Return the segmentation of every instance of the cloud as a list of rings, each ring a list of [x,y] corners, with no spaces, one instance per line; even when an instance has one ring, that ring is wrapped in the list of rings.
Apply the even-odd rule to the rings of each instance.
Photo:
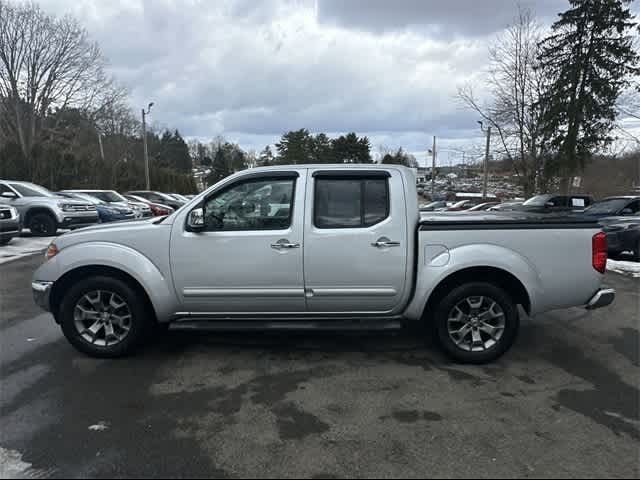
[[[477,81],[486,63],[488,37],[505,26],[517,12],[516,2],[492,0],[462,0],[445,2],[420,0],[316,0],[183,0],[40,0],[44,9],[57,15],[71,14],[79,18],[110,60],[110,70],[131,92],[131,104],[137,109],[154,100],[153,124],[179,129],[187,137],[210,138],[221,134],[236,140],[244,147],[259,150],[289,129],[307,128],[313,132],[339,132],[354,131],[371,136],[374,147],[380,141],[395,149],[401,145],[410,151],[421,151],[433,134],[463,143],[468,136],[479,136],[473,113],[463,110],[454,98],[457,85]],[[562,0],[536,0],[535,9],[548,16],[567,7]]]
[[[532,9],[540,17],[550,19],[568,7],[566,0],[525,0],[518,2],[514,0],[457,0],[447,1],[425,0],[318,0],[318,17],[320,22],[380,33],[385,32],[412,29],[446,37],[455,36],[469,37],[482,36],[502,30],[513,21],[518,5]]]

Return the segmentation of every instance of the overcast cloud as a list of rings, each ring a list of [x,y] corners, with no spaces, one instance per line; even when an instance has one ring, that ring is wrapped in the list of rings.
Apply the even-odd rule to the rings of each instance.
[[[433,135],[441,136],[443,145],[466,145],[478,141],[477,118],[453,99],[457,85],[478,82],[487,57],[487,42],[516,16],[517,2],[509,0],[455,0],[439,1],[417,0],[213,0],[40,0],[41,7],[57,15],[69,13],[80,19],[108,57],[111,71],[131,92],[132,105],[139,108],[154,100],[153,120],[156,125],[177,128],[186,136],[207,139],[221,134],[248,149],[260,150],[288,130],[301,128],[332,133],[353,131],[370,136],[375,151],[379,144],[420,152],[425,150]],[[569,5],[565,0],[538,0],[527,2],[546,24]]]

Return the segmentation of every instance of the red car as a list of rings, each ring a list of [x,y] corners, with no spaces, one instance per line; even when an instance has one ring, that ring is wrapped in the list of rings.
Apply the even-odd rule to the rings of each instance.
[[[127,194],[123,196],[131,201],[144,203],[148,205],[150,208],[154,217],[160,216],[164,216],[169,215],[176,210],[166,205],[155,203],[141,197]]]

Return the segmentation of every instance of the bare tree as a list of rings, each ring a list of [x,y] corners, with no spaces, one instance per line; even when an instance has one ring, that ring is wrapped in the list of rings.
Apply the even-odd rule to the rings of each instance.
[[[481,103],[470,85],[458,88],[458,97],[466,107],[476,111],[484,122],[492,126],[495,132],[494,139],[494,152],[499,156],[506,157],[518,177],[527,196],[537,189],[545,189],[542,181],[544,164],[546,140],[541,133],[541,107],[537,102],[545,82],[544,73],[535,67],[542,30],[529,10],[520,9],[516,21],[494,40],[489,49],[489,66],[486,78],[486,83],[490,96],[488,103]]]
[[[26,171],[33,178],[36,172],[34,148],[54,135],[58,122],[44,122],[45,117],[56,111],[72,108],[87,112],[93,109],[97,110],[113,88],[104,71],[105,62],[97,45],[89,40],[87,32],[72,17],[55,18],[46,14],[33,4],[9,4],[4,0],[0,0],[0,100],[4,114],[0,119],[0,130],[5,137],[15,141],[19,146],[27,165]]]

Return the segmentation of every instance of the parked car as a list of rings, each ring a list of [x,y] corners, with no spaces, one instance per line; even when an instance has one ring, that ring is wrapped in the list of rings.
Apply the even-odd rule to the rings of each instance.
[[[143,198],[150,202],[158,204],[166,205],[176,210],[182,207],[186,202],[177,200],[169,195],[160,192],[154,191],[131,191],[126,194],[132,195]]]
[[[521,201],[512,201],[508,202],[503,202],[489,208],[488,211],[511,211],[516,210],[524,203]]]
[[[625,216],[636,216],[640,215],[640,196],[621,196],[619,197],[609,197],[595,203],[585,210],[583,214],[598,218]]]
[[[476,205],[476,202],[475,202],[471,200],[464,200],[457,202],[450,206],[446,208],[446,211],[466,211],[470,209],[472,207]]]
[[[21,232],[20,216],[17,209],[11,206],[0,205],[0,246],[8,244],[13,238],[19,236]]]
[[[515,209],[521,211],[546,214],[551,213],[561,213],[582,212],[594,202],[593,197],[586,195],[559,195],[546,194],[535,196],[529,199]]]
[[[150,208],[151,212],[154,217],[159,216],[164,216],[172,214],[175,210],[171,207],[167,205],[155,203],[148,200],[142,197],[134,195],[125,194],[124,196],[128,201],[133,202],[140,202],[146,204]]]
[[[172,194],[167,194],[176,200],[185,203],[186,203],[190,200],[185,196],[181,195],[182,194],[170,193]]]
[[[627,216],[623,217],[611,217],[602,219],[600,223],[603,227],[603,231],[607,234],[608,250],[610,256],[617,256],[624,252],[632,252],[634,260],[640,262],[640,216]]]
[[[117,221],[122,221],[133,220],[135,217],[133,210],[127,206],[117,206],[110,204],[90,195],[80,193],[64,192],[58,192],[57,194],[66,198],[81,200],[93,203],[96,207],[98,213],[99,219],[101,223],[107,223]]]
[[[420,219],[412,170],[399,166],[342,165],[303,165],[255,168],[227,177],[184,208],[161,220],[108,224],[61,236],[50,245],[46,261],[34,274],[32,285],[35,301],[53,314],[67,338],[78,350],[97,357],[116,357],[129,353],[147,337],[148,327],[172,324],[175,329],[235,330],[256,329],[390,329],[427,322],[443,349],[458,362],[483,363],[499,357],[512,346],[519,328],[518,304],[531,316],[550,310],[581,305],[591,309],[606,306],[614,300],[614,290],[602,288],[607,259],[606,236],[592,219],[514,215],[432,214]]]
[[[145,218],[152,217],[153,214],[149,206],[146,202],[134,201],[130,201],[114,190],[64,190],[64,192],[77,193],[88,195],[90,195],[114,207],[129,208],[133,211],[135,218]]]
[[[438,209],[445,208],[447,207],[447,202],[445,201],[435,201],[428,204],[419,207],[420,212],[425,212],[434,211]]]
[[[486,203],[481,203],[470,208],[466,211],[472,212],[470,211],[486,211],[499,205],[500,205],[500,202],[484,202]]]
[[[33,235],[40,236],[53,236],[60,228],[77,228],[98,223],[99,219],[95,205],[89,202],[68,199],[55,195],[45,188],[31,183],[25,182],[0,180],[0,204],[10,205],[16,208],[20,214],[24,226],[30,229]]]

